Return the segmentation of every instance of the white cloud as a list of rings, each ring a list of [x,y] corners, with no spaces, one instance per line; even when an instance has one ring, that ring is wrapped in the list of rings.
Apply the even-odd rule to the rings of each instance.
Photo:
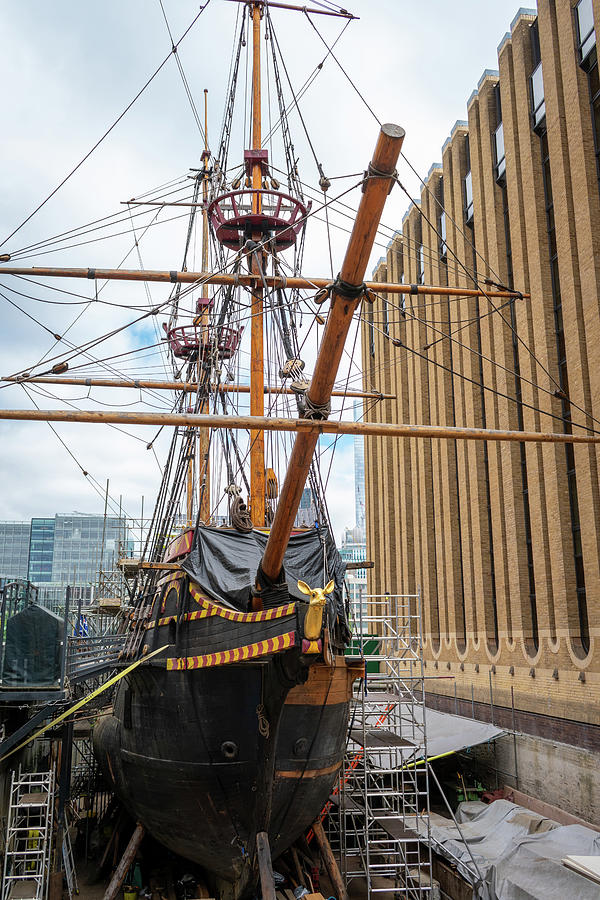
[[[85,154],[135,94],[171,47],[158,5],[141,0],[106,0],[101,4],[13,0],[3,6],[3,52],[0,62],[3,91],[3,141],[0,147],[0,241],[22,221]],[[517,8],[511,3],[482,4],[476,0],[416,5],[385,0],[350,4],[362,20],[351,24],[334,52],[382,120],[397,121],[407,129],[405,151],[420,173],[440,158],[441,145],[456,119],[465,117],[466,100],[484,68],[496,66],[495,49]],[[112,134],[54,198],[2,249],[12,251],[122,208],[121,201],[184,173],[197,163],[202,144],[173,60],[165,68]],[[0,423],[1,518],[23,518],[77,509],[100,512],[102,503],[46,424]],[[351,179],[332,182],[331,197],[355,183],[369,160],[378,130],[373,118],[330,57],[300,105],[319,160],[329,176],[354,175]],[[131,514],[138,514],[142,493],[147,510],[158,483],[155,458],[144,446],[155,429],[136,429],[137,441],[105,426],[57,425],[57,430],[81,463],[103,485],[109,476],[111,493]],[[203,87],[209,88],[210,133],[214,148],[220,123],[237,4],[212,2],[178,52],[202,117]],[[76,344],[133,320],[137,312],[94,304],[71,328],[82,306],[56,306],[8,294],[42,324]],[[1,375],[20,371],[38,361],[56,343],[46,330],[2,301]],[[272,14],[292,81],[298,86],[327,53],[304,15],[274,10]],[[126,266],[139,267],[130,232],[111,240],[23,260],[23,265],[117,266],[128,253]],[[352,446],[341,441],[329,483],[329,499],[336,537],[354,521]],[[142,262],[146,268],[174,269],[180,267],[185,220],[153,228],[141,244]],[[323,223],[315,223],[307,243],[304,271],[309,275],[330,274],[327,235]],[[153,339],[154,324],[126,330],[92,351],[97,356],[119,355]],[[95,403],[139,405],[137,393],[94,389],[89,400],[82,389],[61,390],[61,395],[87,409]],[[102,299],[143,307],[149,302],[142,286],[116,282],[101,290]],[[292,113],[291,126],[304,180],[316,183],[316,168],[297,115]],[[164,3],[174,35],[180,35],[199,9],[193,0]],[[160,375],[160,356],[150,354],[136,361],[124,357],[113,364],[133,375]],[[395,190],[383,215],[390,229],[398,228],[407,204],[406,196]],[[2,278],[0,282],[46,301],[61,297],[44,287]],[[0,389],[0,406],[31,406],[21,387]],[[334,230],[331,235],[334,272],[340,268],[348,233]],[[315,16],[313,21],[330,43],[344,26],[337,20]],[[94,282],[70,281],[56,285],[93,299]],[[242,158],[241,125],[232,133],[232,162]],[[399,170],[411,193],[417,193],[418,181],[402,163]],[[150,286],[152,305],[168,297],[168,286]],[[384,253],[387,237],[378,238],[371,262]],[[349,230],[352,220],[332,212],[332,221]],[[64,402],[36,396],[41,406],[65,406]],[[172,398],[167,394],[151,402],[167,410]],[[314,347],[304,351],[308,372],[314,359]],[[274,98],[272,74],[263,84]],[[242,376],[246,374],[249,357],[241,355]],[[344,201],[356,205],[360,195],[356,192]],[[157,451],[161,455],[168,439],[165,432]],[[72,369],[86,361],[80,357],[71,361]],[[339,379],[349,371],[344,360]],[[61,341],[49,356],[61,351]]]

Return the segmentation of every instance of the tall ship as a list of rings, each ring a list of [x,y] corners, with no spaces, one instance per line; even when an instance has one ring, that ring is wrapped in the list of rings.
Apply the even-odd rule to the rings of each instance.
[[[382,125],[371,162],[362,177],[360,205],[338,277],[315,281],[302,276],[304,242],[314,214],[327,212],[329,182],[321,169],[322,202],[311,207],[300,176],[282,86],[286,60],[281,56],[270,9],[286,4],[247,0],[238,4],[237,31],[218,152],[209,149],[206,113],[204,150],[190,180],[192,194],[183,200],[155,195],[128,200],[129,210],[169,207],[190,217],[180,268],[169,272],[88,269],[86,278],[173,282],[172,292],[159,311],[166,316],[162,334],[172,365],[175,408],[168,424],[175,424],[153,517],[131,594],[132,606],[122,663],[141,663],[118,683],[112,711],[100,719],[94,730],[94,750],[109,781],[131,815],[168,848],[203,867],[216,895],[233,900],[251,894],[257,882],[257,835],[266,835],[274,859],[307,830],[326,801],[343,762],[353,681],[362,675],[361,661],[345,655],[352,635],[344,592],[344,565],[335,546],[316,449],[329,424],[332,395],[360,397],[362,392],[334,389],[353,315],[370,298],[363,280],[383,206],[392,185],[404,131],[395,125]],[[245,146],[232,150],[238,84],[250,78]],[[323,329],[316,356],[307,366],[299,320],[308,313]],[[267,53],[278,117],[265,134],[261,82]],[[202,271],[189,271],[192,242],[201,234]],[[313,12],[352,18],[346,11],[320,5]],[[82,276],[81,271],[36,269],[36,274]],[[249,379],[242,377],[241,353],[249,358]],[[49,375],[65,376],[66,366],[58,363]],[[297,514],[304,494],[309,513]],[[273,149],[273,132],[278,133],[278,156]],[[241,72],[244,47],[249,71]]]

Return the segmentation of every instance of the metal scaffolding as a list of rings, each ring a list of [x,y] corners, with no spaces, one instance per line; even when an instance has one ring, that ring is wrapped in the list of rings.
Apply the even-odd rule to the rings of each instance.
[[[47,897],[51,854],[55,781],[53,770],[42,773],[22,773],[20,768],[12,773],[6,837],[4,869],[2,887],[2,900],[43,900]]]
[[[414,595],[368,595],[355,602],[353,611],[355,634],[351,652],[365,658],[365,676],[355,687],[345,766],[333,798],[338,814],[330,817],[331,840],[338,845],[343,873],[347,882],[360,878],[366,882],[368,900],[375,894],[386,893],[398,898],[421,898],[430,892],[432,884],[428,784],[424,706],[424,686],[421,647],[421,592]]]

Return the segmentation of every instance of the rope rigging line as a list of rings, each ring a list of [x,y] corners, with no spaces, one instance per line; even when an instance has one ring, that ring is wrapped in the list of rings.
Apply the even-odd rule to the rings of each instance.
[[[574,427],[580,428],[592,434],[600,434],[600,430],[594,429],[587,425],[568,420],[561,416],[500,391],[470,377],[436,360],[431,359],[424,354],[402,342],[397,342],[380,328],[375,328],[370,321],[361,315],[361,321],[372,327],[388,341],[395,346],[405,350],[433,365],[483,390],[532,410],[542,415],[547,416],[562,422],[568,422]],[[388,364],[382,365],[380,370],[392,365],[392,359]]]
[[[313,70],[307,78],[302,86],[299,90],[296,97],[296,101],[291,103],[287,106],[285,112],[289,118],[289,114],[296,104],[304,95],[314,82],[322,70],[325,62],[330,54],[328,52],[323,59]],[[265,140],[270,140],[271,136],[281,127],[281,118],[275,124],[270,132],[266,136]],[[332,45],[334,48],[340,39],[349,23],[348,21]]]
[[[168,376],[167,361],[167,356],[160,338],[160,334],[156,317],[153,317],[152,323],[157,341],[160,341],[161,350],[160,355],[163,363],[165,376]],[[140,269],[143,271],[144,267],[138,237],[132,220],[131,225],[134,238],[134,242],[137,253]],[[148,304],[148,308],[154,307],[149,282],[143,282]],[[143,238],[147,232],[146,228],[141,237]]]
[[[278,38],[273,26],[268,6],[266,6],[266,15],[272,37],[271,45],[273,61],[280,111],[280,119],[288,163],[288,177],[301,199],[303,198],[301,185],[293,158],[293,146],[289,132],[289,125],[284,102],[280,76],[278,71],[277,54],[279,56],[298,115],[321,179],[325,179],[322,165],[318,158],[298,102],[279,43]],[[348,20],[343,30],[350,24]]]
[[[306,8],[303,11],[311,25],[330,54],[361,100],[381,128],[382,122],[373,110],[337,58],[325,40],[312,20]]]
[[[29,253],[25,256],[19,258],[31,259],[54,253],[60,252],[77,247],[85,246],[125,235],[130,234],[130,228],[122,231],[117,232],[88,240],[40,251],[40,252]],[[157,227],[187,217],[188,213],[181,213],[170,217],[152,222],[147,227]],[[162,206],[159,212],[165,208]],[[3,271],[0,267],[0,275]]]
[[[206,136],[188,82],[177,50],[166,14],[162,0],[158,0],[167,30],[172,47],[172,54],[175,58],[185,91],[187,97],[197,126],[203,141],[206,141]]]
[[[105,488],[91,473],[86,470],[76,457],[73,452],[60,435],[52,423],[48,422],[46,423],[67,453],[73,460],[92,488],[103,500],[108,496],[112,505],[112,512],[117,515],[122,509],[121,503],[117,506],[117,500],[109,494],[107,495]],[[39,410],[39,407],[35,400],[28,391],[25,385],[22,386],[31,403]],[[119,428],[115,429],[128,436],[133,437],[129,433]],[[126,518],[131,518],[126,512],[125,513]]]
[[[595,417],[588,411],[572,401],[565,393],[560,384],[543,363],[538,358],[510,321],[500,313],[500,318],[508,328],[514,337],[525,349],[530,356],[555,386],[564,400],[596,424],[600,424],[600,420]],[[447,249],[464,271],[467,276],[486,299],[494,312],[499,312],[488,292],[482,288],[477,276],[469,271],[449,245],[446,243]],[[421,210],[420,214],[439,237],[442,237],[429,219]],[[394,179],[406,195],[410,196],[407,190],[400,181],[397,175]],[[568,422],[569,420],[559,417],[561,421]],[[519,292],[515,292],[518,296]]]
[[[10,255],[11,259],[27,256],[27,251],[40,249],[51,246],[56,243],[62,243],[61,239],[71,239],[76,236],[80,236],[108,227],[113,224],[118,224],[122,221],[126,221],[128,217],[127,211],[120,209],[112,213],[36,242],[14,251]],[[158,196],[157,200],[177,194],[189,188],[189,178],[185,175],[185,183],[181,187]],[[150,214],[152,209],[142,209],[132,215],[136,217]],[[135,199],[138,200],[145,195],[142,194]],[[188,199],[185,195],[181,200]]]
[[[189,33],[211,1],[207,0],[204,4],[172,49],[139,91],[122,112],[85,155],[63,179],[29,215],[0,243],[0,248],[32,219],[36,214],[64,185],[81,167],[119,123],[164,67],[172,54],[177,52],[177,48]]]

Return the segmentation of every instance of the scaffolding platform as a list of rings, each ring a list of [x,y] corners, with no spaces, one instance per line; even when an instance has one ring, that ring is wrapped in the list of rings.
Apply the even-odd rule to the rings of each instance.
[[[424,681],[421,651],[421,598],[418,594],[365,596],[355,602],[352,612],[355,635],[350,653],[365,658],[365,678],[356,684],[345,764],[338,785],[331,798],[333,806],[328,821],[330,843],[339,853],[343,876],[348,884],[360,878],[366,887],[367,900],[382,892],[395,900],[427,897],[432,890],[430,829],[427,767],[422,764],[427,755],[424,703]]]

